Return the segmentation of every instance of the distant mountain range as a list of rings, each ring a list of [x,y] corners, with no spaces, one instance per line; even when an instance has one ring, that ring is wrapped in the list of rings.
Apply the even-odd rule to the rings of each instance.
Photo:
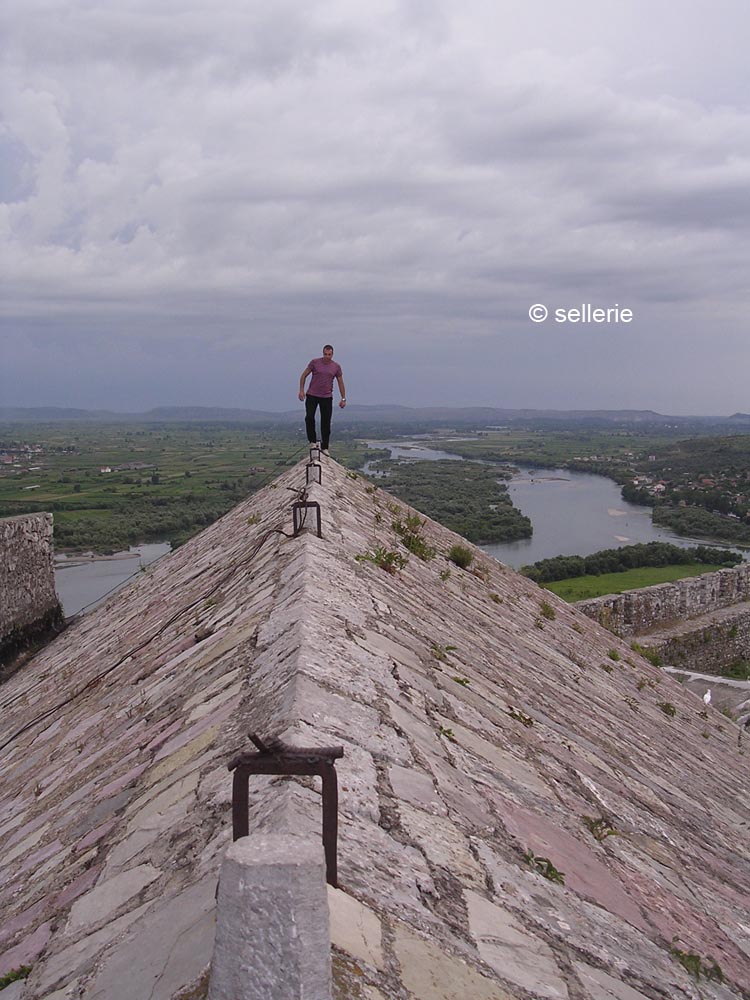
[[[376,405],[348,405],[344,411],[336,411],[336,421],[351,424],[363,423],[453,425],[478,425],[483,427],[522,422],[580,422],[589,423],[687,426],[692,425],[715,425],[750,426],[750,414],[738,412],[728,416],[677,416],[661,414],[652,410],[577,410],[505,409],[489,407],[414,407],[380,404]],[[72,421],[101,423],[168,422],[229,422],[270,425],[296,423],[303,419],[303,408],[281,412],[264,411],[234,408],[191,406],[164,406],[136,413],[56,407],[0,407],[0,422],[17,423]]]

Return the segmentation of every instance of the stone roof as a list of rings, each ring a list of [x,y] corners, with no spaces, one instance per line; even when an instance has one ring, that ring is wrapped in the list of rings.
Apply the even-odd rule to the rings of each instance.
[[[267,529],[291,530],[290,492],[305,480],[301,462],[67,630],[3,687],[0,765],[0,927],[1,971],[32,964],[26,985],[8,988],[28,1000],[170,1000],[203,996],[212,951],[216,879],[231,834],[229,758],[249,745],[250,731],[304,745],[345,745],[337,768],[340,785],[339,881],[329,893],[337,1000],[494,1000],[537,997],[577,1000],[735,1000],[750,995],[750,811],[747,749],[736,726],[575,609],[478,551],[468,571],[444,558],[458,536],[428,521],[423,534],[439,554],[424,562],[398,544],[390,522],[411,510],[327,459],[322,484],[309,487],[322,509],[323,539],[306,530],[295,540]],[[259,777],[251,781],[251,832],[285,829],[320,837],[320,792],[314,780]],[[409,563],[392,575],[361,556],[380,546],[401,551]]]

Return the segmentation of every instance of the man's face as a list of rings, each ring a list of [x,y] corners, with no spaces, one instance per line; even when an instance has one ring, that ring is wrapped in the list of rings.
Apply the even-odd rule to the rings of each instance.
[[[323,352],[323,357],[326,362],[331,362],[333,355],[334,351],[330,348],[326,348]]]

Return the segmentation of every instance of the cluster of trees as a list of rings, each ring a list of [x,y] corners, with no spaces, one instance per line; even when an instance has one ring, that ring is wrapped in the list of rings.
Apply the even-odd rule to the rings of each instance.
[[[699,507],[674,507],[658,504],[654,509],[652,519],[654,524],[667,527],[682,536],[695,536],[716,537],[745,545],[750,544],[750,526],[741,522],[727,519]]]
[[[54,539],[58,548],[87,549],[102,553],[114,552],[143,541],[169,541],[174,548],[227,512],[246,495],[246,490],[234,488],[213,496],[200,496],[188,494],[172,498],[158,497],[151,499],[129,499],[127,503],[112,510],[111,516],[63,515],[55,518]]]
[[[389,473],[386,477],[378,480],[378,485],[397,496],[405,502],[476,544],[508,541],[532,536],[531,521],[514,508],[505,484],[499,481],[499,471],[484,465],[449,460],[378,463]]]
[[[541,584],[588,575],[596,576],[608,573],[623,572],[633,568],[701,563],[712,565],[719,564],[729,566],[742,562],[742,556],[730,551],[704,546],[685,548],[662,542],[653,542],[603,550],[587,556],[562,556],[541,560],[530,566],[522,567],[521,573]]]

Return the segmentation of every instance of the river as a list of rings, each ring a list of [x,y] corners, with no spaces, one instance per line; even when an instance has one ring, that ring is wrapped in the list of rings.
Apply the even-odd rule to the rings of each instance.
[[[558,555],[587,555],[603,549],[654,541],[665,541],[684,547],[702,544],[730,548],[700,539],[679,536],[668,529],[652,525],[651,509],[623,501],[618,484],[606,477],[564,469],[545,469],[517,466],[518,471],[507,484],[514,505],[533,522],[533,536],[528,539],[484,545],[483,549],[500,561],[515,568]],[[447,459],[463,461],[463,457],[414,442],[372,442],[370,446],[390,449],[391,457],[427,460]]]
[[[698,539],[685,538],[651,524],[651,509],[623,501],[618,484],[603,476],[565,470],[518,467],[520,471],[507,483],[514,505],[531,519],[535,531],[530,539],[481,546],[485,551],[500,561],[515,568],[557,555],[588,554],[604,549],[641,542],[668,541],[683,547],[713,543]],[[111,557],[58,557],[55,570],[56,587],[67,618],[95,604],[170,549],[168,542],[137,546]],[[388,448],[393,458],[464,461],[463,457],[416,442],[389,442],[371,441],[372,448]]]
[[[128,552],[117,553],[112,556],[57,556],[55,563],[55,587],[66,617],[71,617],[85,608],[95,605],[111,592],[121,586],[139,572],[141,568],[151,563],[170,550],[171,545],[167,542],[146,544],[131,547]]]

